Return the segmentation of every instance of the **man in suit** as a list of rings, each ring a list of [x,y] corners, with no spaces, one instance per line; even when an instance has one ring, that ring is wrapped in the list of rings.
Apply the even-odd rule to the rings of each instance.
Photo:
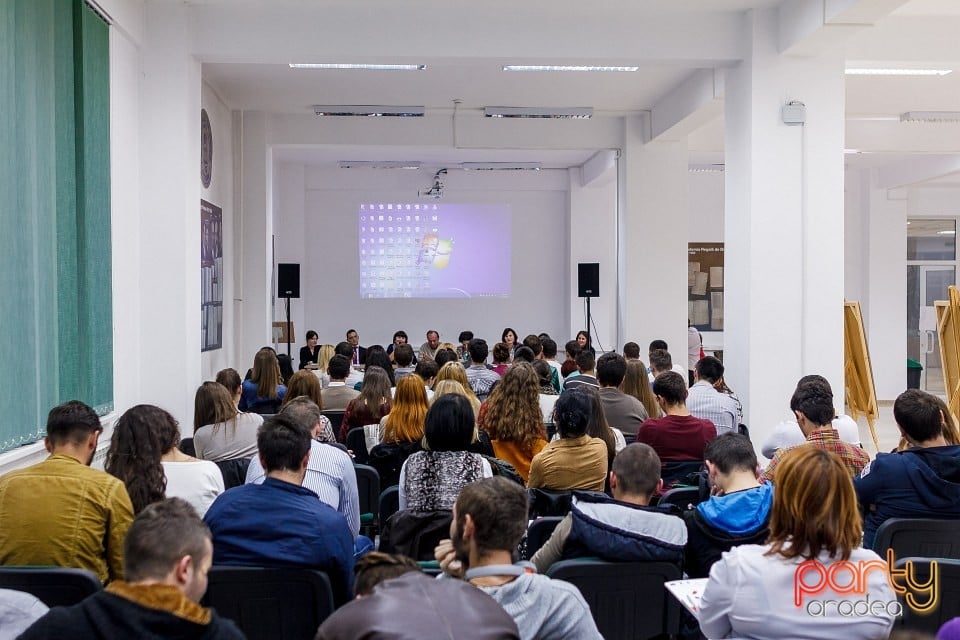
[[[358,332],[354,329],[349,329],[346,333],[346,340],[351,345],[353,352],[351,364],[356,365],[361,365],[365,364],[366,348],[359,346],[359,337]]]

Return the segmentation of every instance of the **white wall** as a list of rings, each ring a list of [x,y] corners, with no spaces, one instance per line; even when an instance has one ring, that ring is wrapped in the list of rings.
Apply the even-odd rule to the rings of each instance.
[[[343,339],[347,327],[359,330],[362,344],[388,344],[395,330],[406,330],[412,344],[420,345],[428,328],[439,330],[442,340],[454,341],[461,330],[468,329],[491,342],[499,341],[502,328],[512,326],[520,336],[545,331],[566,340],[569,331],[567,265],[567,198],[568,180],[566,171],[514,172],[450,172],[445,182],[445,203],[510,204],[514,226],[511,232],[512,286],[509,298],[360,300],[359,292],[357,218],[360,202],[415,202],[417,190],[427,187],[423,172],[323,169],[282,163],[275,174],[275,212],[276,262],[301,262],[301,300],[291,306],[300,344],[306,329],[317,330],[322,342],[335,343]],[[482,268],[484,256],[476,256],[478,267]],[[275,316],[283,314],[280,303]]]
[[[725,197],[724,186],[725,177],[723,172],[712,173],[708,172],[688,172],[689,242],[703,243],[724,241],[724,201]]]

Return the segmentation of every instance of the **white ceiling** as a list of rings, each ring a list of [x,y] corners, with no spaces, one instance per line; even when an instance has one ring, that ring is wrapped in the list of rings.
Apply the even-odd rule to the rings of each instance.
[[[743,42],[737,27],[742,11],[779,6],[781,0],[707,0],[662,0],[605,0],[597,4],[567,0],[488,0],[484,3],[380,0],[273,0],[154,0],[188,5],[196,14],[198,43],[204,78],[232,109],[308,115],[312,104],[360,104],[423,105],[431,112],[449,112],[456,98],[465,114],[489,106],[593,106],[598,115],[636,113],[651,109],[667,92],[699,68],[722,68],[735,64]],[[887,118],[883,125],[848,128],[848,147],[895,154],[960,152],[960,124],[940,125],[936,132],[915,136],[900,131],[890,143],[889,127],[910,126],[894,122],[901,112],[911,110],[960,110],[960,0],[912,0],[845,41],[842,48],[850,66],[948,66],[957,72],[941,78],[847,77],[846,104],[848,119]],[[541,161],[547,166],[581,165],[589,151],[460,150],[434,147],[299,147],[280,150],[277,158],[319,164],[345,160],[419,160],[428,165],[469,161]],[[504,64],[635,64],[641,68],[637,73],[511,73],[500,70]],[[416,72],[293,70],[287,62],[414,62],[427,65],[427,70]],[[701,155],[723,152],[722,117],[690,135],[690,150]],[[863,157],[847,163],[883,162],[883,156]]]

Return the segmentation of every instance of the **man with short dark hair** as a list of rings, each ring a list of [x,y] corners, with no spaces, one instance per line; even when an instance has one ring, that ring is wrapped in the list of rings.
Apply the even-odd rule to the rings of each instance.
[[[565,381],[571,377],[579,375],[578,368],[576,362],[576,356],[580,353],[581,349],[579,343],[575,340],[570,340],[565,345],[565,360],[561,366],[561,375]]]
[[[461,331],[458,337],[458,345],[456,349],[456,352],[462,364],[466,367],[470,367],[469,342],[474,339],[474,332],[467,330]]]
[[[345,411],[347,405],[360,394],[347,381],[351,371],[351,365],[348,357],[338,353],[332,357],[328,365],[328,373],[330,380],[327,387],[322,389],[321,398],[325,411]]]
[[[365,364],[366,348],[359,345],[359,337],[358,332],[354,329],[348,329],[346,333],[346,340],[351,347],[351,363],[357,366]]]
[[[718,391],[714,385],[723,377],[724,367],[721,361],[713,356],[707,356],[697,362],[694,369],[694,377],[695,381],[689,392],[686,405],[691,415],[703,419],[709,420],[715,425],[718,434],[737,432],[738,428],[738,409],[736,401],[729,395]]]
[[[434,360],[419,360],[413,372],[423,380],[428,391],[428,395],[432,394],[431,387],[438,373],[439,369]]]
[[[563,376],[561,372],[562,364],[556,361],[556,357],[558,353],[557,342],[548,336],[541,339],[543,359],[553,368],[554,374],[551,383],[555,391],[559,394],[563,388]]]
[[[576,359],[579,375],[570,378],[566,380],[564,385],[566,389],[577,388],[591,388],[595,390],[599,388],[599,383],[595,375],[595,357],[593,353],[588,350],[582,350],[577,354]]]
[[[828,382],[823,379],[809,379],[798,385],[790,401],[790,406],[805,437],[803,444],[783,448],[778,450],[762,474],[766,481],[775,481],[775,470],[784,455],[797,446],[811,445],[837,454],[852,477],[858,475],[870,461],[869,455],[861,448],[841,440],[837,431],[832,425],[835,414],[832,390]]]
[[[688,370],[678,363],[674,364],[666,342],[662,340],[653,340],[650,344],[648,352],[649,365],[648,372],[651,383],[657,375],[666,371],[673,371],[688,379]]]
[[[0,565],[77,567],[93,571],[103,583],[119,579],[123,573],[123,540],[133,519],[133,507],[123,482],[105,472],[89,468],[102,432],[100,420],[93,408],[75,399],[55,407],[48,414],[45,443],[49,456],[44,461],[29,467],[10,472],[0,477]]]
[[[725,551],[742,544],[762,544],[770,533],[768,526],[773,497],[773,484],[767,483],[761,484],[757,477],[757,457],[750,439],[737,433],[724,433],[708,443],[704,455],[709,479],[713,494],[707,501],[699,503],[696,508],[684,512],[688,536],[683,570],[692,578],[708,577],[711,567]]]
[[[466,374],[469,385],[480,401],[486,399],[493,387],[500,379],[499,375],[486,367],[486,362],[489,352],[488,346],[485,340],[480,338],[474,338],[468,342],[468,351],[471,362],[470,366],[466,369]]]
[[[523,339],[522,346],[529,348],[533,352],[534,360],[546,359],[546,351],[542,340],[536,335],[530,334]],[[551,380],[551,386],[559,393],[562,389],[562,385],[560,380],[559,365],[557,365],[557,369],[554,372],[554,376]],[[556,356],[556,346],[554,341],[553,355]]]
[[[853,481],[864,517],[864,547],[874,548],[876,529],[889,518],[960,518],[960,446],[948,445],[944,437],[944,424],[948,417],[944,415],[939,400],[930,394],[919,390],[906,390],[894,402],[893,414],[901,434],[909,445],[908,449],[889,454],[880,453]],[[885,550],[874,549],[882,554]]]
[[[623,348],[623,355],[626,360],[640,360],[640,346],[635,342],[630,341],[626,343]]]
[[[309,431],[281,413],[266,420],[258,430],[257,438],[260,463],[266,471],[266,478],[262,484],[246,484],[232,489],[219,496],[210,507],[204,519],[213,534],[214,564],[311,568],[328,572],[337,602],[345,601],[350,591],[354,553],[353,537],[343,516],[318,498],[317,494],[302,486],[309,460],[311,438]]]
[[[412,346],[406,343],[404,343],[396,346],[393,353],[395,362],[397,366],[394,372],[395,380],[398,381],[404,376],[413,374],[415,370],[413,366],[414,356],[414,352]]]
[[[462,577],[484,591],[500,604],[515,621],[523,639],[558,640],[566,638],[589,639],[600,638],[589,607],[576,587],[568,583],[531,572],[527,566],[513,564],[512,556],[526,531],[528,522],[528,497],[523,487],[501,476],[471,482],[462,489],[454,506],[450,531],[452,539],[442,541],[434,553],[446,575]]]
[[[610,427],[616,428],[627,434],[635,436],[640,427],[649,416],[642,403],[636,398],[626,394],[619,389],[625,377],[627,366],[626,358],[614,352],[608,352],[599,357],[596,369],[599,386],[599,396],[604,415]]]
[[[679,565],[683,556],[683,548],[687,540],[687,532],[682,519],[650,505],[652,498],[662,487],[660,459],[652,448],[643,444],[635,444],[625,448],[615,457],[609,476],[612,499],[602,494],[575,494],[570,512],[559,524],[543,547],[535,553],[531,560],[541,572],[547,571],[552,564],[562,559],[581,557],[598,557],[605,560],[626,562],[641,561],[671,562]]]
[[[418,357],[420,361],[427,359],[434,360],[440,344],[439,333],[435,330],[429,330],[426,334],[426,341],[420,347]]]
[[[363,374],[359,367],[353,365],[354,352],[353,347],[349,342],[344,341],[339,343],[335,346],[335,355],[342,355],[347,358],[349,366],[347,371],[347,375],[345,379],[345,384],[351,388],[363,380]]]
[[[233,622],[219,617],[214,610],[202,607],[199,603],[207,588],[207,574],[212,564],[212,549],[209,531],[192,507],[182,499],[170,498],[147,506],[134,520],[124,542],[124,580],[116,580],[101,591],[70,607],[55,607],[19,637],[26,640],[54,638],[64,639],[169,638],[224,640],[243,639],[243,635]]]

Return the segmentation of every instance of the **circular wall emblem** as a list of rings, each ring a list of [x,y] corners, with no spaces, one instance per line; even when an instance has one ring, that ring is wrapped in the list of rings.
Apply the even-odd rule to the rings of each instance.
[[[201,148],[200,171],[202,184],[204,188],[209,188],[211,183],[212,175],[212,167],[213,145],[211,124],[206,109],[201,109]]]

